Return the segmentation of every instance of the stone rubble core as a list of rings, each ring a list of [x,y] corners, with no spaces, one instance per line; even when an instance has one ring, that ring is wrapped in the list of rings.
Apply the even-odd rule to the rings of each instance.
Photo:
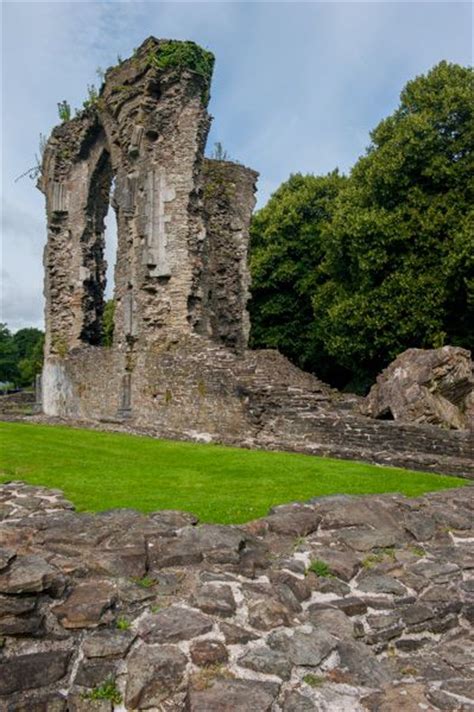
[[[249,319],[246,308],[250,281],[247,254],[257,172],[236,163],[204,159],[204,149],[210,122],[206,107],[211,78],[189,68],[159,63],[165,49],[204,52],[192,44],[150,38],[128,59],[107,71],[98,99],[77,116],[54,129],[46,147],[39,186],[46,197],[48,238],[44,256],[46,312],[45,362],[38,408],[48,417],[123,424],[164,437],[233,443],[272,449],[288,449],[474,477],[472,434],[413,424],[375,422],[359,413],[360,398],[335,391],[294,366],[275,351],[248,351]],[[118,249],[115,268],[113,345],[102,346],[106,263],[104,257],[104,221],[110,201],[117,215]]]
[[[364,712],[418,712],[422,710],[473,711],[474,623],[474,501],[469,488],[454,489],[409,499],[399,495],[325,497],[272,508],[267,517],[239,526],[200,524],[191,513],[165,510],[146,515],[128,509],[79,515],[59,491],[13,482],[0,487],[0,709],[9,712],[106,712],[130,710],[217,712]],[[110,695],[96,701],[106,684]]]

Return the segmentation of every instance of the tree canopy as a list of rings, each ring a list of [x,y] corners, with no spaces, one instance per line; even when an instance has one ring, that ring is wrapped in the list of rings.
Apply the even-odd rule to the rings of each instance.
[[[43,362],[44,333],[37,328],[24,328],[12,334],[5,324],[0,324],[0,382],[13,384],[19,386],[27,386],[32,384],[36,375],[41,371]]]
[[[252,343],[259,346],[275,346],[299,364],[340,386],[348,384],[362,391],[397,354],[409,347],[435,347],[447,343],[468,347],[474,347],[474,166],[473,70],[442,61],[428,73],[409,82],[402,92],[398,109],[371,132],[371,143],[365,155],[359,159],[346,180],[334,173],[324,177],[293,176],[273,195],[266,207],[255,215],[252,228],[252,251],[253,297],[251,308],[253,324]],[[322,190],[327,198],[321,203]]]

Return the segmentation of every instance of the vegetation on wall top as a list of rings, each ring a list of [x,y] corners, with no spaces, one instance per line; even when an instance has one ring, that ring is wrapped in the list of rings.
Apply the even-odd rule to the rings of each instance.
[[[179,41],[172,40],[161,42],[155,51],[151,50],[148,56],[149,63],[159,69],[165,70],[171,68],[181,70],[190,70],[201,76],[206,82],[210,82],[212,75],[215,58],[211,52],[204,49],[192,41]]]

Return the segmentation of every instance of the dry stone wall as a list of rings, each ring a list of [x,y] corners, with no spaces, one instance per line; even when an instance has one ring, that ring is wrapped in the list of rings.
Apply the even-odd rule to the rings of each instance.
[[[209,712],[410,712],[446,710],[464,712],[474,709],[472,670],[474,663],[473,499],[466,489],[456,489],[411,499],[398,495],[362,497],[334,496],[274,507],[267,517],[241,526],[202,524],[188,512],[161,511],[146,515],[129,509],[78,515],[61,492],[14,482],[0,487],[0,709],[10,712],[123,712],[130,710]]]

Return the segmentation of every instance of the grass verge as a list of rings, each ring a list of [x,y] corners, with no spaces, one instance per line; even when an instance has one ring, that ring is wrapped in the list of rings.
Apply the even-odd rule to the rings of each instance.
[[[265,515],[272,505],[335,493],[360,494],[399,492],[409,496],[417,496],[427,492],[467,485],[466,481],[459,478],[372,465],[363,463],[281,452],[269,452],[183,442],[165,441],[130,435],[21,423],[0,423],[0,483],[17,478],[31,484],[61,489],[80,511],[101,511],[113,508],[127,507],[149,512],[161,509],[178,509],[194,512],[203,522],[224,523],[241,523]]]

